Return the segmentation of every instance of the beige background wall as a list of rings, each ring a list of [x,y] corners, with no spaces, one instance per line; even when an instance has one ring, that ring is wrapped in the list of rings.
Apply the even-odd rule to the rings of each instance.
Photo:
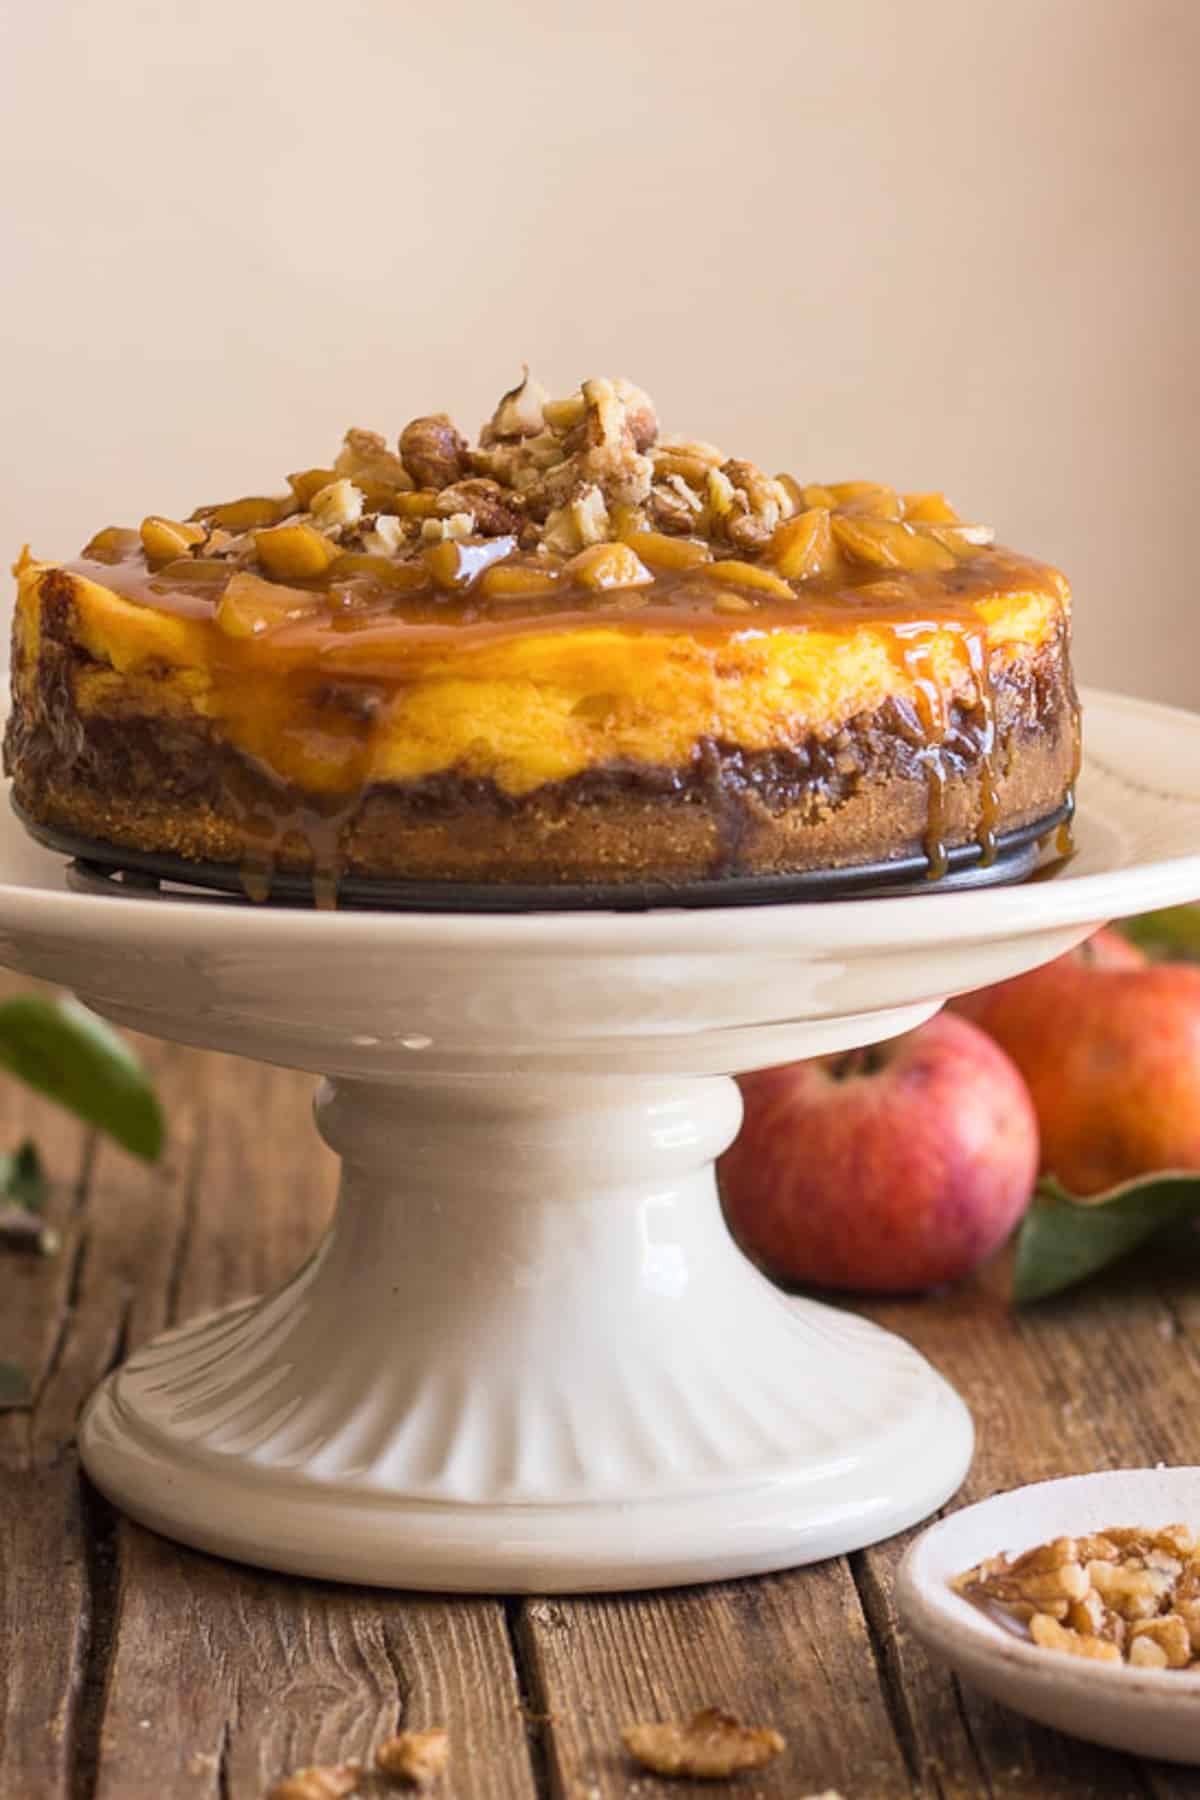
[[[652,391],[668,424],[812,478],[863,475],[946,488],[968,513],[1066,566],[1077,584],[1080,661],[1086,676],[1200,706],[1200,606],[1191,536],[1200,531],[1200,352],[1197,329],[1200,0],[759,0],[753,5],[655,0],[400,3],[396,0],[9,0],[2,16],[3,404],[7,469],[0,495],[0,549],[70,552],[96,525],[255,488],[327,455],[349,421],[393,432],[410,413],[445,404],[474,426],[527,357],[552,387],[598,372],[627,373]]]

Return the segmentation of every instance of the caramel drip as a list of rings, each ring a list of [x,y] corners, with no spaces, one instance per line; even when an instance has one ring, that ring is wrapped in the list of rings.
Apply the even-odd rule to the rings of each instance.
[[[946,841],[946,799],[947,777],[944,753],[947,716],[944,694],[931,666],[931,651],[935,634],[926,622],[918,622],[906,629],[897,628],[895,634],[899,659],[913,685],[917,712],[925,742],[919,756],[926,772],[927,790],[927,816],[924,845],[928,862],[927,879],[936,880],[944,876],[948,867],[948,847]]]
[[[1072,767],[1068,797],[1071,810],[1068,816],[1058,828],[1056,836],[1056,847],[1059,858],[1066,859],[1075,853],[1073,826],[1076,788],[1082,765],[1082,728],[1081,709],[1073,697],[1071,711],[1072,749]]]
[[[307,850],[311,857],[313,898],[318,910],[336,910],[340,880],[344,870],[342,840],[358,809],[364,789],[364,768],[348,794],[336,796],[320,804],[311,796],[298,797],[260,763],[254,766],[240,760],[225,765],[222,776],[222,806],[254,847],[243,855],[239,872],[243,890],[251,901],[265,902],[270,895],[275,871],[288,849]],[[265,807],[256,783],[265,781],[274,789],[270,803]]]
[[[976,684],[978,703],[983,717],[983,728],[980,744],[980,820],[978,838],[981,851],[981,864],[986,867],[994,863],[997,851],[996,822],[1001,808],[996,765],[997,745],[994,696],[991,673],[991,661],[986,629],[976,634],[967,634],[966,646]]]
[[[257,903],[265,903],[270,896],[274,871],[274,858],[265,853],[260,858],[247,854],[242,861],[239,872],[243,889],[248,899]]]

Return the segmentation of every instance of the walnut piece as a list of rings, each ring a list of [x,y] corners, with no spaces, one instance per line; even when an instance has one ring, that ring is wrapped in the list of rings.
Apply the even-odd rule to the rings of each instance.
[[[403,428],[399,441],[400,454],[404,467],[420,487],[441,489],[460,480],[468,473],[467,444],[445,413],[416,418]]]
[[[298,1769],[275,1784],[267,1791],[266,1800],[339,1800],[358,1791],[362,1769],[356,1764],[339,1765],[311,1766]]]
[[[498,483],[490,478],[472,477],[455,481],[436,496],[436,512],[443,517],[462,512],[471,514],[475,522],[474,529],[484,536],[498,536],[519,532],[524,522],[524,511],[516,496],[508,495]]]
[[[1168,1571],[1147,1568],[1138,1561],[1115,1563],[1096,1560],[1087,1565],[1087,1573],[1090,1583],[1100,1594],[1107,1606],[1128,1621],[1148,1620],[1158,1613],[1172,1586],[1172,1579]]]
[[[1163,1665],[1175,1669],[1187,1667],[1191,1659],[1190,1635],[1186,1623],[1178,1614],[1172,1612],[1162,1616],[1137,1622],[1130,1627],[1128,1656],[1131,1662],[1138,1660],[1137,1652],[1146,1645],[1152,1643],[1163,1657]]]
[[[1026,1625],[1033,1644],[1080,1657],[1147,1668],[1182,1669],[1200,1667],[1200,1549],[1189,1526],[1173,1525],[1161,1528],[1113,1527],[1078,1537],[1062,1536],[1011,1559],[1005,1553],[993,1557],[956,1577],[951,1584],[962,1597]]]
[[[546,549],[554,553],[568,556],[585,547],[602,543],[609,539],[611,523],[603,493],[597,484],[583,484],[576,494],[562,506],[553,510],[546,518],[542,541]]]
[[[1114,1642],[1096,1635],[1089,1635],[1067,1628],[1050,1615],[1037,1613],[1030,1619],[1030,1634],[1034,1643],[1043,1648],[1060,1650],[1078,1657],[1109,1662],[1120,1663],[1122,1659],[1120,1650]]]
[[[655,484],[647,498],[646,510],[651,521],[661,533],[687,535],[697,529],[705,508],[698,494],[679,475],[669,475],[666,480]]]
[[[661,1776],[721,1779],[762,1767],[785,1749],[784,1738],[773,1728],[744,1726],[720,1708],[710,1707],[699,1712],[687,1723],[637,1723],[622,1730],[622,1740],[631,1757],[641,1766]]]
[[[550,397],[540,383],[530,377],[528,366],[524,366],[522,382],[503,395],[491,419],[480,432],[480,444],[485,447],[504,441],[536,436],[544,431],[546,427],[543,408]]]
[[[381,434],[353,427],[345,435],[343,446],[334,464],[334,473],[359,482],[369,482],[399,490],[411,490],[414,484],[400,457],[388,449],[386,440]]]
[[[376,1753],[376,1764],[379,1770],[389,1777],[422,1790],[429,1788],[445,1773],[449,1762],[449,1736],[444,1727],[431,1727],[426,1729],[401,1731],[381,1744]]]
[[[320,531],[329,534],[339,532],[342,528],[356,524],[362,516],[364,509],[364,493],[347,477],[339,477],[312,495],[309,505],[313,523]]]

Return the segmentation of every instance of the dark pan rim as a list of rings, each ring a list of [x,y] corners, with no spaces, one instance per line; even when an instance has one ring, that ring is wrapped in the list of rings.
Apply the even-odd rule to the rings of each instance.
[[[925,852],[861,865],[777,874],[739,875],[685,881],[642,880],[619,883],[508,884],[396,879],[345,875],[338,884],[338,905],[342,908],[432,913],[522,913],[544,911],[644,911],[662,908],[697,908],[811,903],[886,895],[941,894],[1022,881],[1037,868],[1042,842],[1071,818],[1074,805],[1069,801],[1041,819],[997,836],[994,856],[985,862],[981,844],[973,842],[948,849],[946,873],[934,877]],[[107,877],[114,891],[133,894],[163,885],[206,890],[249,903],[239,866],[124,848],[34,820],[13,801],[13,809],[22,825],[36,842],[75,861],[92,886]],[[312,878],[302,872],[277,870],[265,898],[270,905],[313,906]]]

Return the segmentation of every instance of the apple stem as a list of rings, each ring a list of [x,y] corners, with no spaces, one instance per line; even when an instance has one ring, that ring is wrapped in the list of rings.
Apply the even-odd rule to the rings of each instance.
[[[886,1065],[886,1056],[882,1045],[866,1045],[846,1052],[831,1063],[830,1073],[834,1080],[840,1081],[860,1075],[870,1076],[880,1072]]]

